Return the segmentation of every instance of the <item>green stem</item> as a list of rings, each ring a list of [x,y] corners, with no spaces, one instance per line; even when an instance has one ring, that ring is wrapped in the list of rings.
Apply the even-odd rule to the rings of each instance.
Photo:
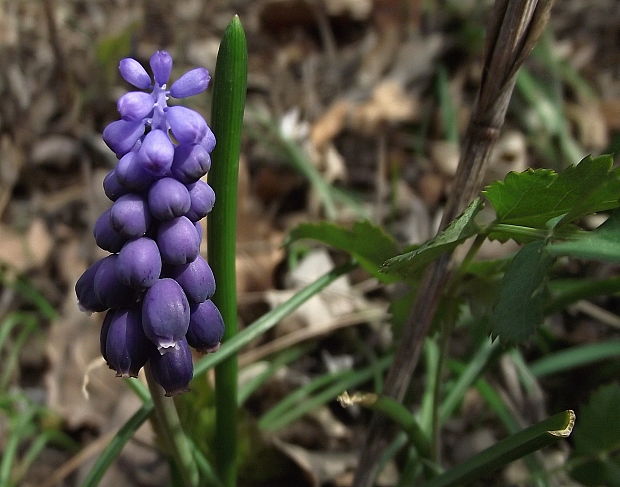
[[[164,396],[162,388],[157,384],[152,375],[150,364],[146,364],[145,369],[147,381],[153,401],[158,422],[158,426],[163,436],[168,448],[168,453],[172,455],[178,470],[185,486],[198,486],[199,480],[199,476],[198,471],[190,445],[183,431],[175,404],[172,398]]]
[[[236,276],[235,272],[236,250],[237,185],[241,138],[247,79],[247,49],[244,30],[239,19],[236,15],[226,29],[219,49],[215,71],[212,116],[212,127],[217,139],[217,145],[212,155],[212,168],[208,179],[216,194],[217,202],[208,219],[208,257],[217,282],[217,290],[213,299],[220,311],[226,325],[223,341],[225,343],[237,334]],[[217,470],[225,486],[232,487],[236,486],[237,464],[237,375],[238,371],[237,356],[233,355],[216,367],[216,437],[219,441],[215,450]]]

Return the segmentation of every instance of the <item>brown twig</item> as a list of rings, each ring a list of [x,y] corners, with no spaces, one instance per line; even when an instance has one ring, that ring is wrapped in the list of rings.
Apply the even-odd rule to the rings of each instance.
[[[466,133],[454,185],[457,190],[452,192],[447,203],[440,227],[440,232],[454,219],[479,192],[491,151],[499,135],[516,80],[517,71],[535,44],[547,23],[553,0],[497,0],[489,20],[482,77],[477,99]],[[446,254],[429,266],[423,277],[409,318],[403,329],[403,334],[385,382],[384,393],[400,401],[404,396],[418,361],[423,343],[433,319],[441,292],[450,275],[451,254]],[[385,419],[376,415],[372,419],[362,451],[353,486],[358,487],[371,487],[375,476],[380,453],[387,445],[390,429]]]

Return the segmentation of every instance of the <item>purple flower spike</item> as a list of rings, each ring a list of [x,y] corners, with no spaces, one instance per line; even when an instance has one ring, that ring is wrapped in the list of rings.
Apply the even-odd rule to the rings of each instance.
[[[173,61],[171,55],[166,51],[162,50],[154,53],[150,59],[150,65],[153,72],[156,83],[161,86],[167,83],[171,73]]]
[[[115,201],[119,197],[128,192],[128,188],[127,188],[119,181],[117,171],[114,169],[105,176],[103,181],[103,185],[104,191],[106,195],[111,201]]]
[[[142,321],[145,334],[157,347],[161,354],[169,351],[185,336],[189,323],[189,303],[180,285],[172,279],[165,278],[159,280],[147,290],[142,303]]]
[[[192,222],[187,217],[180,217],[160,223],[156,239],[163,260],[166,264],[177,265],[185,264],[194,261],[199,254],[200,246],[200,242],[197,230]]]
[[[173,106],[166,109],[165,113],[172,132],[178,141],[182,144],[192,144],[199,143],[203,139],[207,132],[207,125],[204,119],[198,112],[182,106]]]
[[[136,291],[122,283],[119,278],[117,271],[116,261],[119,255],[113,254],[101,260],[94,278],[94,292],[98,300],[105,305],[104,309],[111,308],[129,307],[135,303],[137,295]]]
[[[138,160],[136,151],[128,153],[121,158],[117,164],[116,171],[117,178],[122,185],[132,190],[141,191],[147,188],[155,180],[155,176],[154,176],[146,170]]]
[[[153,109],[154,103],[153,97],[148,93],[133,91],[135,92],[128,92],[119,99],[117,103],[117,107],[122,119],[132,121],[141,120],[148,116]]]
[[[145,200],[140,196],[134,193],[130,193],[119,197],[110,210],[110,218],[113,228],[127,238],[137,238],[143,236],[149,228],[150,222],[150,214]]]
[[[148,89],[151,85],[151,79],[142,65],[136,60],[132,58],[123,58],[119,64],[119,71],[124,80],[140,89]]]
[[[170,92],[171,96],[178,98],[183,98],[199,94],[205,91],[208,87],[211,78],[207,69],[203,68],[195,68],[185,73],[171,85]]]
[[[183,337],[174,348],[164,355],[160,355],[156,353],[152,353],[150,359],[153,375],[157,383],[161,385],[166,392],[166,396],[172,396],[189,391],[188,386],[193,376],[193,366],[191,353],[187,341]]]
[[[105,357],[109,367],[116,371],[116,377],[137,377],[140,369],[144,366],[148,358],[150,350],[149,343],[142,329],[139,309],[134,308],[113,310],[107,313],[112,315],[109,322],[106,338]]]
[[[174,155],[174,147],[168,136],[161,130],[157,129],[151,131],[146,135],[138,153],[139,161],[143,168],[153,175],[158,177],[162,177],[166,175],[170,169]]]
[[[144,124],[141,120],[135,121],[118,120],[107,125],[103,132],[103,139],[108,146],[112,149],[119,158],[129,152],[134,146],[138,140],[144,133],[145,128]]]
[[[199,242],[203,241],[202,240],[203,234],[203,228],[200,222],[198,221],[193,223],[197,231],[199,238]]]
[[[166,275],[176,280],[182,288],[190,302],[197,303],[203,302],[215,294],[215,281],[213,273],[209,265],[205,259],[199,255],[195,260],[188,264],[177,266],[169,266],[166,270]]]
[[[113,228],[110,216],[111,211],[108,209],[98,218],[95,224],[93,232],[96,243],[102,249],[114,253],[118,252],[123,246],[127,240],[126,238]]]
[[[193,183],[205,175],[210,168],[211,164],[210,156],[206,149],[200,144],[184,144],[176,147],[173,162],[171,168],[171,172],[172,176],[182,183],[187,184]]]
[[[153,184],[150,189],[148,195],[148,202],[149,208],[153,216],[160,220],[169,220],[173,218],[182,216],[189,211],[191,203],[189,192],[185,186],[174,178],[162,178]]]
[[[213,352],[218,349],[224,333],[224,321],[218,309],[210,299],[202,303],[191,305],[190,323],[186,337],[189,345],[203,353]]]
[[[117,262],[117,273],[121,281],[125,284],[133,288],[140,289],[151,287],[158,279],[160,275],[162,266],[160,254],[156,243],[150,238],[143,237],[126,243],[119,252]]]
[[[96,295],[94,289],[94,281],[97,271],[103,262],[100,260],[93,264],[80,276],[75,285],[75,290],[80,310],[88,313],[104,311],[108,308]]]
[[[186,214],[187,218],[194,222],[204,218],[212,209],[215,203],[215,194],[212,188],[208,184],[200,180],[195,183],[187,186],[189,191],[191,202],[190,210]]]

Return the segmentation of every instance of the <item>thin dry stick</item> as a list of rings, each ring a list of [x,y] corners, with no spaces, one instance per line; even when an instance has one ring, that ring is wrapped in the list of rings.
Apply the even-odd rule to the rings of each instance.
[[[496,0],[488,26],[483,73],[476,103],[466,133],[455,181],[456,191],[451,192],[440,227],[444,229],[466,206],[479,192],[491,151],[499,135],[516,79],[517,71],[533,47],[547,23],[553,0]],[[408,387],[419,358],[423,342],[431,325],[441,292],[450,275],[451,254],[446,254],[429,266],[424,275],[410,315],[385,382],[384,393],[401,401]],[[357,487],[370,487],[376,474],[378,460],[388,441],[387,437],[392,430],[388,422],[376,414],[370,424],[353,485]]]

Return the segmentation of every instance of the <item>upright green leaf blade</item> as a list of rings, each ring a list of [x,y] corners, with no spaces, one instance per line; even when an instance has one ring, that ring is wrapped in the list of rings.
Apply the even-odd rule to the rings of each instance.
[[[518,252],[509,265],[501,283],[499,299],[492,313],[491,320],[494,335],[499,336],[502,342],[512,344],[519,343],[527,339],[542,321],[544,316],[543,312],[544,298],[542,291],[548,269],[553,261],[546,250],[544,241],[537,241],[526,245]]]
[[[460,216],[434,238],[414,250],[393,257],[385,262],[382,268],[382,272],[396,272],[405,276],[409,276],[415,273],[443,254],[451,251],[457,246],[478,233],[478,228],[474,222],[474,218],[483,207],[483,203],[480,198],[476,198],[465,210]]]
[[[612,169],[613,161],[610,156],[605,155],[594,158],[589,155],[577,165],[569,167],[560,173],[545,169],[529,170],[519,173],[510,172],[503,181],[496,182],[487,187],[483,192],[496,211],[498,222],[508,224],[537,228],[545,228],[545,224],[551,219],[563,215],[562,223],[567,223],[588,214],[618,207],[620,203],[620,170]]]
[[[236,227],[238,170],[247,78],[247,48],[245,34],[239,18],[235,16],[228,26],[223,36],[218,53],[214,78],[214,89],[212,113],[212,128],[218,142],[212,156],[212,168],[208,179],[216,194],[217,202],[208,219],[208,251],[209,261],[217,282],[217,289],[213,299],[220,311],[226,325],[223,341],[225,343],[237,334],[237,313],[235,268],[236,258]],[[218,471],[225,486],[230,487],[236,486],[237,452],[236,442],[237,386],[237,359],[235,354],[216,367],[216,433],[219,444],[215,451]]]
[[[380,266],[388,259],[398,253],[398,247],[394,239],[377,226],[368,221],[364,220],[356,222],[350,230],[339,225],[330,222],[310,223],[300,224],[291,231],[287,240],[287,245],[302,239],[313,239],[347,252],[351,255],[369,272],[383,281],[394,281],[391,276],[379,272]]]

